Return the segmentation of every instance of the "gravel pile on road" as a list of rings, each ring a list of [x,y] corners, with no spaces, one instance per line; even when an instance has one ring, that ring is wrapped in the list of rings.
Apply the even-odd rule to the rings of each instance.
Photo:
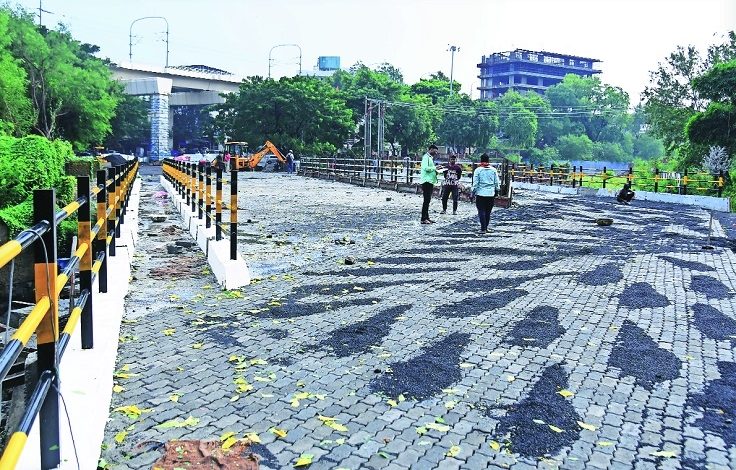
[[[510,344],[525,347],[534,347],[545,348],[555,340],[560,337],[565,333],[566,329],[560,325],[558,319],[559,309],[549,306],[538,306],[529,312],[524,319],[515,324],[505,341]]]
[[[368,319],[345,326],[331,332],[328,338],[319,343],[319,347],[329,347],[335,356],[344,357],[367,352],[372,345],[378,345],[390,332],[391,325],[396,321],[396,317],[400,316],[410,310],[412,305],[400,305],[380,311]]]
[[[687,405],[702,413],[702,417],[696,420],[694,424],[704,431],[709,432],[721,437],[727,446],[736,446],[736,363],[720,361],[718,367],[720,378],[709,383],[701,394],[694,394],[688,398]]]
[[[594,270],[583,273],[578,277],[578,281],[584,284],[594,286],[600,286],[619,282],[623,277],[621,270],[616,264],[608,263],[595,268]]]
[[[715,271],[715,268],[699,262],[683,260],[684,259],[677,258],[670,256],[659,256],[659,258],[664,260],[680,268],[686,269],[692,271],[707,272],[711,272]]]
[[[725,315],[719,310],[709,305],[698,303],[691,307],[693,314],[693,322],[698,329],[707,337],[717,340],[727,340],[736,341],[736,320]]]
[[[699,293],[704,294],[707,298],[716,299],[725,299],[730,297],[733,295],[730,289],[724,284],[713,277],[697,275],[699,276],[693,276],[691,280],[691,289]]]
[[[663,295],[658,293],[650,284],[643,282],[638,282],[627,286],[619,296],[619,305],[631,308],[648,308],[665,307],[670,305],[670,301]]]
[[[438,316],[452,318],[462,318],[477,315],[504,307],[515,300],[528,294],[527,290],[519,289],[510,289],[502,291],[493,291],[478,297],[472,297],[459,302],[449,304],[438,307],[434,313]]]
[[[678,378],[682,362],[670,351],[661,348],[640,328],[627,319],[622,326],[618,335],[613,349],[609,357],[608,366],[620,369],[622,376],[633,376],[637,384],[649,390],[653,389],[656,384],[668,380],[672,380]]]

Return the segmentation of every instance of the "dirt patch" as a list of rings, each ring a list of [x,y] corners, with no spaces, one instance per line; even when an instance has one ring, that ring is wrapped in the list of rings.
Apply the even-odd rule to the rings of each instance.
[[[224,444],[219,441],[175,440],[164,444],[164,454],[158,461],[153,464],[153,468],[167,470],[173,470],[179,468],[184,468],[191,470],[258,470],[259,456],[249,451],[249,443],[239,440],[226,450],[222,449]]]

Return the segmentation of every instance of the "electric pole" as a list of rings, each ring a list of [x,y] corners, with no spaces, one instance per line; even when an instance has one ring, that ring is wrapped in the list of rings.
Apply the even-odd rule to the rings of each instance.
[[[450,82],[450,95],[452,95],[453,91],[453,83],[454,61],[454,56],[455,52],[459,52],[460,51],[460,47],[448,44],[449,48],[448,51],[452,52],[451,53],[451,61]]]

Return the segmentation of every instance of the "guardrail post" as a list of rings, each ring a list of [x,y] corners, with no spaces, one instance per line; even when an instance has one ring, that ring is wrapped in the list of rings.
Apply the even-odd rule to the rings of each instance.
[[[116,236],[115,229],[115,216],[116,218],[115,209],[115,198],[116,194],[115,189],[116,167],[112,167],[108,168],[108,178],[113,180],[110,184],[107,194],[108,197],[107,210],[109,210],[109,215],[107,215],[107,236],[111,237],[109,245],[109,256],[116,256],[116,251],[115,240]]]
[[[579,171],[580,171],[579,176],[579,187],[581,187],[583,186],[583,182],[584,174],[583,166],[581,164]]]
[[[550,165],[550,185],[554,185],[554,166],[552,165]]]
[[[50,307],[37,329],[37,379],[40,379],[44,371],[50,371],[58,387],[56,372],[56,343],[59,337],[58,308],[58,299],[56,295],[57,261],[57,241],[55,219],[55,193],[53,189],[35,190],[33,199],[34,215],[34,225],[44,221],[49,224],[49,229],[42,237],[43,243],[36,241],[34,245],[35,298],[37,302],[47,295],[50,300]],[[60,448],[58,393],[51,389],[46,395],[39,414],[41,465],[43,469],[56,468],[60,463]]]
[[[230,260],[237,260],[237,216],[238,204],[237,200],[238,184],[238,173],[234,164],[231,170],[230,185]]]
[[[122,201],[121,181],[123,177],[122,174],[123,166],[121,165],[116,167],[116,175],[117,177],[114,183],[115,193],[115,201],[114,212],[115,218],[114,225],[115,237],[120,237],[121,233],[120,220],[120,208]]]
[[[572,188],[576,188],[576,172],[577,166],[573,165],[572,170]]]
[[[657,193],[658,191],[658,184],[660,177],[660,170],[656,168],[655,168],[654,187],[654,192]]]
[[[200,220],[203,219],[204,211],[203,213],[204,207],[204,168],[202,163],[198,163],[198,217]]]
[[[198,180],[197,174],[198,164],[190,163],[191,171],[191,188],[192,193],[191,206],[192,216],[196,215],[196,210],[198,186]]]
[[[78,237],[79,247],[83,244],[87,244],[87,249],[85,253],[79,261],[80,279],[80,293],[86,290],[90,293],[81,313],[81,340],[83,349],[89,349],[93,347],[93,328],[92,307],[93,303],[92,280],[93,246],[92,248],[90,215],[91,211],[90,180],[89,176],[81,176],[77,178],[77,193],[78,197],[83,196],[87,199],[86,203],[82,204],[78,210]]]
[[[189,163],[183,163],[185,175],[185,196],[186,206],[190,206],[191,202],[190,198],[191,182],[191,169]]]
[[[124,223],[125,205],[125,200],[127,176],[127,164],[122,164],[119,168],[120,173],[118,194],[119,194],[118,206],[119,212],[118,222],[116,230],[116,236],[120,237],[120,225]]]
[[[216,184],[215,207],[216,218],[215,221],[215,233],[216,241],[220,241],[222,237],[222,178],[223,174],[222,165],[218,165],[216,169]]]
[[[633,189],[633,168],[630,164],[629,171],[627,177],[630,189]]]
[[[103,221],[93,245],[93,256],[96,257],[99,252],[106,252],[107,225],[106,214],[107,185],[106,184],[106,171],[103,169],[97,171],[96,178],[97,186],[101,188],[97,195],[97,220],[102,219]],[[107,293],[107,256],[105,256],[102,261],[98,275],[99,283],[99,291],[103,293]]]
[[[606,188],[607,174],[607,168],[605,165],[603,168],[603,175],[602,184],[602,188]]]
[[[724,174],[723,170],[719,170],[718,184],[718,188],[717,197],[722,197],[723,188],[724,184]]]
[[[687,195],[687,191],[688,181],[689,180],[688,176],[688,172],[687,167],[684,172],[684,176],[682,180],[682,193],[683,195]]]
[[[206,197],[206,218],[205,224],[206,228],[211,228],[212,204],[212,195],[211,172],[211,166],[209,162],[205,164],[206,170],[206,185],[205,189]]]

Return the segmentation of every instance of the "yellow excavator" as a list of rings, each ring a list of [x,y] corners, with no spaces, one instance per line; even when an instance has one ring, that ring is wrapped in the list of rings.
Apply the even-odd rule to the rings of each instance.
[[[286,160],[285,158],[278,149],[273,143],[267,140],[261,149],[254,153],[249,157],[247,161],[247,165],[249,169],[254,170],[264,157],[272,153],[278,160],[281,164],[285,164]]]
[[[235,168],[240,171],[247,168],[247,162],[249,158],[247,155],[248,142],[230,141],[224,143],[224,155],[235,161]],[[230,163],[226,163],[226,167],[229,167]]]
[[[247,142],[225,142],[224,147],[225,154],[229,154],[231,159],[235,159],[235,168],[239,171],[250,170],[254,170],[264,157],[272,153],[282,164],[286,164],[286,159],[272,142],[267,140],[263,146],[256,152],[247,156]]]

